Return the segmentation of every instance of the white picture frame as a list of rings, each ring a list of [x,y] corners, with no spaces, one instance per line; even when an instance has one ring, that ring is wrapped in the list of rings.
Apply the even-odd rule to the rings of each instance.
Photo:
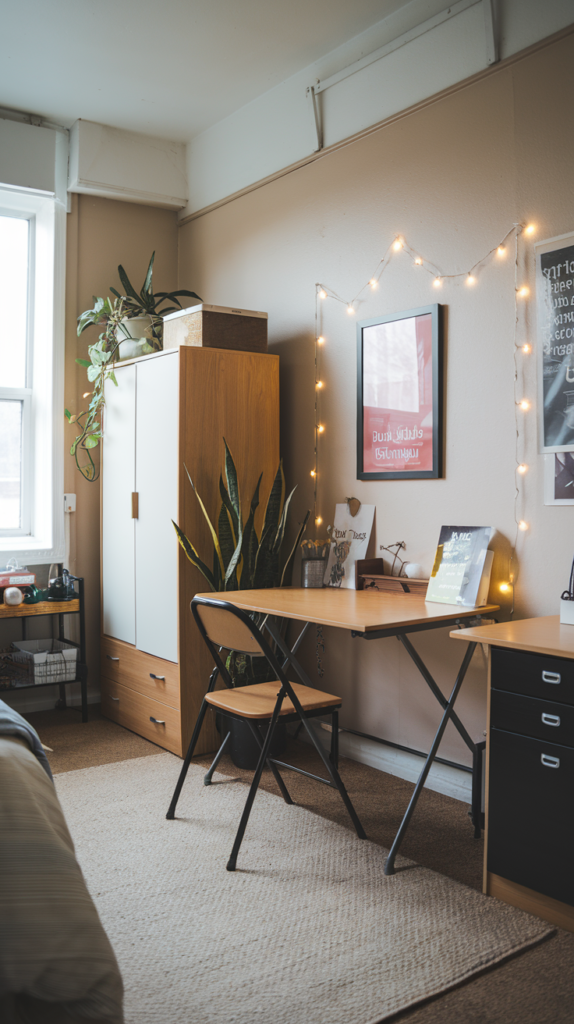
[[[574,231],[535,243],[536,263],[537,350],[539,450],[543,454],[574,451]]]

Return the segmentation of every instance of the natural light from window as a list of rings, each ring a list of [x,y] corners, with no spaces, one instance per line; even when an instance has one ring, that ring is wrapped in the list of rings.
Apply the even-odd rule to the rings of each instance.
[[[0,337],[0,387],[2,391],[0,404],[0,530],[20,530],[22,526],[22,501],[23,401],[9,396],[6,389],[22,389],[27,387],[27,358],[30,225],[27,218],[0,216],[0,278],[3,294],[11,299],[4,303],[4,325]]]

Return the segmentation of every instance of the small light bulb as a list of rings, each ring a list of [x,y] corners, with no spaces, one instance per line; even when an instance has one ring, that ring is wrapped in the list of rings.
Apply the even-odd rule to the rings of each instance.
[[[470,273],[468,273],[466,281],[467,285],[471,286],[475,284],[476,282],[476,278]]]
[[[532,224],[527,225],[525,229],[525,233],[530,235],[533,234],[536,228],[535,224],[531,223]]]
[[[393,250],[395,251],[399,251],[402,249],[403,245],[402,239],[398,236],[393,243]]]
[[[442,280],[440,277],[436,277],[433,282],[433,287],[438,288],[442,287]]]
[[[519,406],[522,410],[527,411],[530,407],[530,403],[525,399],[524,399],[520,401]]]
[[[324,289],[320,289],[319,293],[319,297],[322,299],[326,299],[327,295],[327,293]]]
[[[323,520],[321,516],[317,516],[316,518],[315,516],[315,522],[317,525],[321,525]]]
[[[318,390],[323,388],[324,384],[324,382],[320,380],[316,381],[316,387]]]
[[[517,295],[522,298],[528,296],[529,294],[529,288],[525,286],[524,286],[517,290]]]
[[[527,522],[523,520],[521,520],[518,524],[518,528],[522,531],[526,531],[529,527]]]
[[[324,425],[320,424],[317,427],[318,434],[319,433],[323,433],[325,429]]]
[[[323,336],[319,336],[316,340],[318,345],[323,345],[325,341],[324,337]]]
[[[505,582],[504,582],[499,585],[500,592],[506,593],[510,591],[511,587],[509,583]]]
[[[521,474],[523,474],[527,472],[528,468],[529,467],[525,464],[519,464],[517,468],[517,472]]]
[[[423,262],[423,261],[420,257],[416,257],[418,258],[415,258],[414,263],[415,266],[421,266]]]
[[[506,248],[504,245],[500,245],[497,249],[497,253],[499,257],[501,257],[505,256],[506,252]]]
[[[315,470],[311,470],[310,472],[310,476],[314,478],[315,476],[316,478],[316,472]]]
[[[372,278],[369,283],[372,290],[376,290],[378,287],[378,282],[373,278]]]
[[[522,347],[522,351],[526,354],[528,354],[532,351],[532,347],[529,343],[525,343]]]
[[[353,304],[348,304],[347,308],[347,312],[349,315],[353,315],[355,312],[354,307],[351,305]]]

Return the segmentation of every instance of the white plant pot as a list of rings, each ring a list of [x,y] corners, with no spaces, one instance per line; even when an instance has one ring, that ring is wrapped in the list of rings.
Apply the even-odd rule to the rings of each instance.
[[[116,329],[116,337],[119,341],[118,360],[124,360],[138,357],[152,350],[149,339],[146,334],[152,323],[150,316],[146,315],[140,317],[123,319]]]

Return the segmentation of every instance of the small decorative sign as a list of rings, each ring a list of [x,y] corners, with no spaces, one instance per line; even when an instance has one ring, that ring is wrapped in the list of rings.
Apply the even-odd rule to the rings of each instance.
[[[425,601],[474,607],[486,604],[493,553],[487,551],[493,530],[489,527],[442,526]]]
[[[362,321],[357,324],[358,373],[357,378],[357,478],[362,480],[416,478],[436,478],[442,476],[442,418],[441,399],[442,369],[441,306],[436,304]]]
[[[331,541],[328,559],[324,577],[324,584],[331,587],[355,589],[355,564],[357,560],[365,558],[374,519],[375,506],[362,504],[354,517],[349,508],[349,503],[336,504],[334,525],[330,531]]]

